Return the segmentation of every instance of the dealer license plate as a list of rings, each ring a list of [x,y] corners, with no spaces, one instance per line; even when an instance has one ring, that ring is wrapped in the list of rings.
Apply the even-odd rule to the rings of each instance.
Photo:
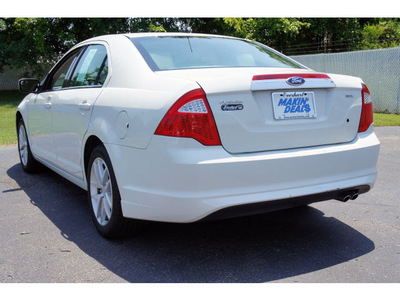
[[[274,118],[279,120],[284,119],[314,118],[318,117],[316,109],[315,104],[314,92],[305,91],[303,92],[295,91],[291,91],[289,92],[280,92],[272,93],[273,108],[274,114]]]

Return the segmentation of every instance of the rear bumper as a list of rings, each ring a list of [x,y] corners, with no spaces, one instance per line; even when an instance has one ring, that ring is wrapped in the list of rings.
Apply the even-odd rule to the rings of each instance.
[[[364,185],[362,186],[357,186],[344,189],[309,195],[296,197],[292,197],[285,199],[274,200],[240,205],[228,207],[217,211],[207,216],[203,220],[212,220],[243,216],[269,212],[307,205],[312,203],[335,199],[345,202],[349,200],[344,200],[344,196],[355,195],[363,194],[370,190],[370,185]]]
[[[361,193],[373,187],[377,173],[376,165],[379,152],[379,142],[371,126],[369,130],[358,135],[351,143],[307,148],[234,155],[228,153],[221,147],[206,147],[191,139],[154,136],[147,149],[142,150],[133,148],[107,144],[106,147],[110,155],[119,186],[124,217],[158,221],[187,223],[202,219],[218,211],[231,207],[268,202],[280,200],[283,207],[298,203],[292,199],[320,201],[333,196],[338,191],[363,186]],[[321,200],[315,195],[321,195]]]

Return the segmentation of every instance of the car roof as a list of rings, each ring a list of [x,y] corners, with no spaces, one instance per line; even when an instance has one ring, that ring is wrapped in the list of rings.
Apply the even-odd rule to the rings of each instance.
[[[209,34],[196,33],[184,32],[145,32],[141,33],[130,33],[122,34],[130,38],[140,37],[149,36],[199,36],[206,37],[204,36],[215,37],[223,37],[225,38],[226,36],[217,35]]]
[[[198,33],[180,32],[142,32],[138,33],[126,33],[116,34],[104,35],[91,38],[83,41],[78,44],[94,41],[101,40],[105,41],[113,39],[120,37],[134,38],[147,37],[174,36],[186,36],[213,37],[239,39],[236,37],[232,37],[219,35],[207,34]]]

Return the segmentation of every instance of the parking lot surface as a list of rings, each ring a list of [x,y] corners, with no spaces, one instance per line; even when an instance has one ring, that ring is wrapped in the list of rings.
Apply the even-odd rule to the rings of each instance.
[[[150,223],[140,235],[128,239],[113,241],[102,238],[97,232],[91,220],[85,192],[49,170],[31,176],[23,172],[19,162],[16,146],[0,146],[0,211],[1,215],[0,238],[0,282],[6,283],[17,282],[143,282],[252,282],[400,282],[400,180],[400,127],[382,127],[375,130],[381,142],[381,149],[378,165],[378,178],[375,186],[369,193],[361,195],[357,200],[343,203],[334,200],[310,205],[306,207],[259,215],[226,220],[187,224]]]

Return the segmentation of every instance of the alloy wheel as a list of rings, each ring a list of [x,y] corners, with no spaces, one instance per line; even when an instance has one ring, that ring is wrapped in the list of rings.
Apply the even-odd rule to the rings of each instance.
[[[25,166],[27,165],[28,161],[28,143],[25,129],[23,125],[22,124],[19,128],[18,141],[19,152],[22,164]]]
[[[93,161],[91,168],[90,175],[90,193],[92,208],[96,219],[100,226],[106,226],[111,219],[113,204],[113,197],[111,179],[109,171],[107,166],[105,162],[102,158],[98,157]]]

